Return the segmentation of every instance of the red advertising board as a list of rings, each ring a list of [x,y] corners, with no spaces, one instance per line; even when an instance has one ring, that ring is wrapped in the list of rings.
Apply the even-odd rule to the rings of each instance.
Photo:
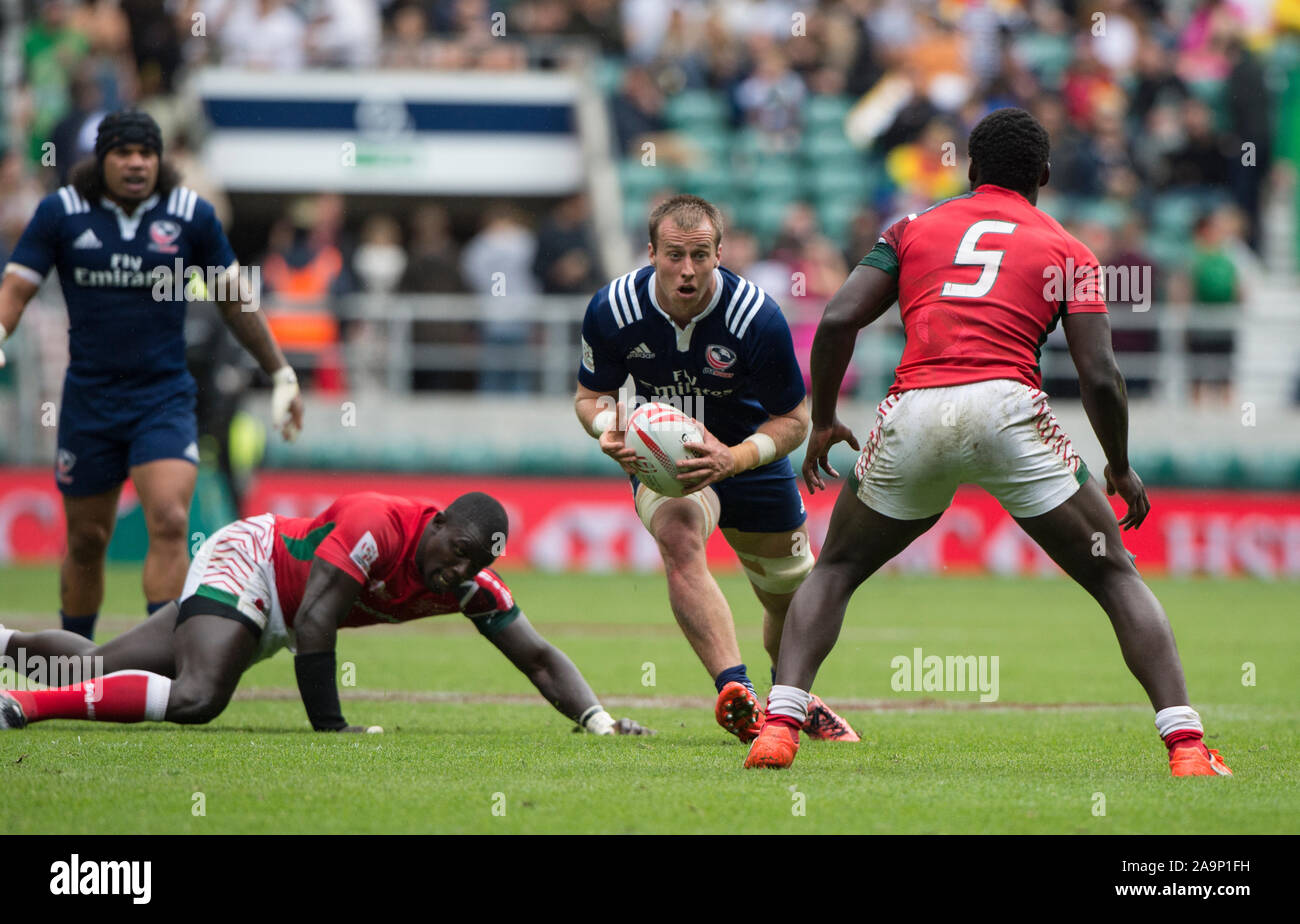
[[[392,474],[270,471],[260,474],[246,503],[247,515],[269,511],[291,515],[314,515],[340,493],[369,489],[426,498],[444,504],[465,491],[483,490],[497,497],[510,513],[511,535],[501,567],[597,571],[659,568],[657,548],[636,517],[627,484],[621,480],[506,477],[423,476]],[[1300,494],[1153,489],[1153,510],[1142,529],[1125,533],[1125,543],[1145,572],[1300,578]],[[1055,567],[988,495],[975,487],[959,491],[953,505],[936,526],[888,566],[904,572],[983,571],[1000,574],[1053,574]],[[47,470],[0,470],[0,562],[50,562],[60,557],[65,539],[61,501]],[[819,548],[835,497],[834,490],[806,498],[814,550]],[[721,570],[738,567],[720,533],[709,542],[710,563]]]

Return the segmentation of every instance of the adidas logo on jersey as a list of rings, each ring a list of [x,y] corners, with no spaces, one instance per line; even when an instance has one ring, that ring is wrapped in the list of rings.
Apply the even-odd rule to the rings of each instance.
[[[647,344],[641,342],[638,346],[628,353],[626,359],[651,359],[655,358],[655,353],[651,351]]]
[[[102,243],[94,233],[92,229],[88,228],[75,239],[72,245],[73,249],[98,249],[103,247]]]

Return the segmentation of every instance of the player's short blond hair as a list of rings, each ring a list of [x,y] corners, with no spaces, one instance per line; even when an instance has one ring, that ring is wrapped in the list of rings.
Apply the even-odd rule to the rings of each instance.
[[[679,229],[690,230],[698,227],[705,219],[713,226],[715,248],[720,246],[723,233],[723,222],[721,213],[717,207],[700,197],[687,194],[682,194],[671,197],[660,204],[651,212],[649,219],[649,239],[653,248],[658,248],[658,230],[661,223],[665,218],[670,218]]]

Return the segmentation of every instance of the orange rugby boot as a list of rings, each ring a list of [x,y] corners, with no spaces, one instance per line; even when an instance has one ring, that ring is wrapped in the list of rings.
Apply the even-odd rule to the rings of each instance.
[[[743,767],[748,768],[784,769],[790,767],[797,753],[799,745],[799,732],[783,724],[768,723],[764,725],[758,736],[751,745]]]
[[[763,709],[753,692],[743,684],[735,681],[726,684],[720,692],[715,705],[715,718],[719,725],[745,743],[754,740],[763,724]]]
[[[847,742],[859,742],[860,738],[847,722],[835,713],[817,695],[812,695],[808,707],[806,719],[801,730],[811,738],[823,740]]]
[[[1233,776],[1232,772],[1223,761],[1217,750],[1208,749],[1199,741],[1186,741],[1174,745],[1169,751],[1169,760],[1171,772],[1174,777],[1205,776]]]

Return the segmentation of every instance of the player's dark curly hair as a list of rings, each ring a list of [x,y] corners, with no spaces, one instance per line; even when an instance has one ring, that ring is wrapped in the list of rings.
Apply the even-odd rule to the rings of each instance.
[[[492,548],[500,549],[508,536],[508,517],[504,508],[496,499],[483,492],[472,492],[456,497],[445,509],[444,514],[448,521],[477,536],[486,553],[495,558],[499,553],[491,553]]]
[[[1026,193],[1037,188],[1043,167],[1048,161],[1050,153],[1050,139],[1048,133],[1033,115],[1020,108],[1002,108],[991,113],[978,123],[969,136],[968,149],[971,160],[976,164],[979,181]]]
[[[67,180],[87,202],[97,204],[106,192],[101,161],[91,156],[80,161],[72,167]],[[164,199],[181,181],[181,176],[175,167],[168,160],[162,160],[159,165],[157,181],[154,192]]]

